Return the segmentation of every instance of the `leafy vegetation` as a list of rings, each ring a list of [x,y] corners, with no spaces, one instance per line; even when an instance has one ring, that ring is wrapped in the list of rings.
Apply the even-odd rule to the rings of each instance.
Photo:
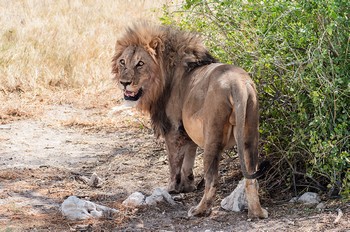
[[[168,8],[164,9],[163,23],[180,25],[182,29],[198,31],[206,37],[206,42],[212,53],[223,62],[232,63],[242,67],[249,72],[255,81],[259,90],[261,110],[261,154],[272,160],[273,166],[266,177],[266,188],[270,193],[291,190],[296,194],[308,190],[317,190],[325,192],[332,196],[340,194],[345,198],[350,197],[350,91],[350,46],[350,2],[346,0],[303,0],[297,1],[275,0],[205,0],[186,0],[180,10],[172,11]]]

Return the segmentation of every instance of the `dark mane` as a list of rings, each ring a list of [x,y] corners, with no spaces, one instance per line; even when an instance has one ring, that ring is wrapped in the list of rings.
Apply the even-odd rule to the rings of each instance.
[[[169,132],[171,128],[171,123],[165,111],[170,95],[171,91],[171,88],[170,83],[167,83],[162,94],[159,97],[150,107],[149,114],[150,112],[152,126],[156,137],[163,136]]]
[[[207,53],[206,56],[202,57],[202,59],[194,62],[189,62],[187,63],[187,67],[186,71],[189,72],[190,72],[199,67],[207,65],[212,63],[216,63],[218,62],[211,54]]]

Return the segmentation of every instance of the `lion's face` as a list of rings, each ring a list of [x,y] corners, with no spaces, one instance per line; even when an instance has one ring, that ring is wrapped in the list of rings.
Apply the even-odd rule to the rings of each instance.
[[[139,46],[132,46],[134,45],[128,47],[123,51],[119,57],[115,59],[114,64],[114,72],[116,75],[116,79],[118,82],[119,87],[123,90],[124,94],[124,99],[131,101],[137,101],[147,93],[154,83],[152,83],[155,78],[154,76],[157,69],[157,65],[154,61],[150,55],[143,47]]]

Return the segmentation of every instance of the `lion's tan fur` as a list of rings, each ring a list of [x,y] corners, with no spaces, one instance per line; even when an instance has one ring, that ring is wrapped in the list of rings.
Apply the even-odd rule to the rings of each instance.
[[[209,53],[198,34],[186,32],[169,27],[151,25],[146,23],[140,23],[128,28],[122,37],[117,41],[112,64],[113,72],[125,90],[130,89],[143,90],[137,105],[139,109],[149,112],[156,135],[165,137],[170,167],[170,176],[168,190],[172,192],[187,192],[195,189],[192,169],[197,146],[204,148],[204,169],[206,186],[204,196],[198,206],[190,210],[189,215],[202,215],[207,213],[213,200],[218,183],[218,166],[221,152],[225,149],[237,144],[243,173],[246,178],[253,179],[258,175],[257,168],[258,146],[258,104],[256,90],[253,82],[243,69],[229,65],[218,63]],[[263,218],[267,216],[267,212],[261,208],[257,192],[257,186],[255,180],[249,180],[246,189],[248,195],[249,215]],[[148,61],[141,67],[134,65],[140,61]]]

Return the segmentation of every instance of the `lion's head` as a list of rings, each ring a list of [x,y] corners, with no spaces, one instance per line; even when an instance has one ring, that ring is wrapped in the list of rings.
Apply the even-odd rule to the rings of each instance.
[[[181,80],[184,73],[189,72],[196,67],[210,63],[215,62],[215,60],[208,52],[202,43],[201,39],[197,34],[185,32],[169,27],[154,25],[142,22],[127,28],[125,33],[117,41],[115,49],[115,54],[112,60],[112,71],[119,86],[123,90],[125,100],[133,101],[137,101],[138,108],[152,113],[152,106],[157,105],[157,109],[164,102],[166,102],[166,98],[168,87],[174,78]]]
[[[128,29],[124,36],[119,39],[116,44],[116,51],[112,61],[112,71],[119,86],[123,91],[125,100],[137,102],[137,106],[142,110],[150,111],[150,106],[162,92],[164,88],[164,78],[162,78],[162,58],[161,54],[162,50],[162,42],[160,38],[162,35],[162,30],[156,26],[151,28],[146,24],[141,24]],[[146,26],[148,30],[144,30]]]
[[[146,95],[149,94],[152,88],[156,83],[158,79],[157,75],[159,75],[159,66],[151,56],[141,47],[136,45],[127,47],[115,61],[114,70],[118,83],[119,87],[123,90],[125,100],[136,101],[140,99],[142,95]]]

